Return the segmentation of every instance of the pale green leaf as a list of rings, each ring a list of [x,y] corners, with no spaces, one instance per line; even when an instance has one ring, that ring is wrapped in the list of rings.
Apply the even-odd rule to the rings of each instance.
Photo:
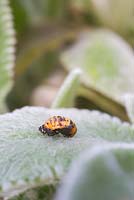
[[[108,96],[120,102],[120,98],[124,93],[129,92],[134,92],[134,80],[133,76],[134,72],[134,56],[133,51],[129,45],[118,36],[110,31],[104,30],[96,30],[94,31],[88,31],[82,34],[77,42],[69,49],[62,53],[61,58],[63,63],[66,68],[70,70],[70,69],[78,67],[84,69],[83,78],[83,82],[86,84]]]
[[[0,196],[8,197],[31,188],[43,185],[56,184],[59,180],[66,172],[71,162],[79,153],[85,149],[93,146],[93,145],[101,143],[102,145],[108,142],[118,142],[120,141],[133,142],[134,138],[134,127],[129,125],[128,123],[123,123],[117,118],[113,118],[106,114],[103,114],[96,111],[81,110],[75,109],[47,109],[39,107],[26,107],[22,109],[17,110],[12,113],[6,114],[0,116],[0,187],[1,189]],[[61,135],[58,135],[54,137],[44,136],[39,132],[38,127],[44,123],[49,117],[54,115],[60,115],[70,117],[76,124],[78,130],[76,135],[72,138],[66,138]]]
[[[131,122],[134,123],[134,93],[127,93],[129,94],[125,94],[122,98],[123,103],[124,102],[128,115]]]
[[[56,200],[83,200],[81,199],[88,200],[107,200],[105,199],[112,200],[134,200],[134,144],[125,144],[121,143],[123,144],[109,145],[96,147],[91,150],[87,151],[83,154],[81,156],[78,160],[74,162],[67,176],[64,181],[64,183],[61,187],[57,196]]]
[[[59,90],[59,91],[52,105],[53,108],[64,107],[72,107],[74,106],[74,102],[75,96],[77,93],[79,85],[80,80],[81,70],[79,69],[75,69],[71,71],[65,80],[63,84]]]
[[[5,97],[9,91],[12,85],[13,66],[14,60],[14,47],[15,41],[14,37],[13,22],[11,12],[8,4],[8,0],[1,0],[0,3],[0,113],[4,111],[5,111]]]

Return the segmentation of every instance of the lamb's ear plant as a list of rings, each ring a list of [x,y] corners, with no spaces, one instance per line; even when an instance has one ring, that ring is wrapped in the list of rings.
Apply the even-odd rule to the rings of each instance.
[[[122,143],[111,145],[110,144],[103,146],[99,146],[87,151],[81,155],[79,159],[73,163],[66,177],[61,186],[57,195],[56,200],[83,200],[81,199],[88,200],[102,200],[106,199],[113,200],[119,200],[123,199],[132,200],[134,199],[134,144],[127,144]]]
[[[77,67],[82,68],[83,72],[82,79],[84,84],[93,90],[94,89],[98,91],[107,97],[109,97],[113,100],[121,103],[121,96],[128,92],[132,93],[134,90],[134,81],[133,77],[134,71],[134,54],[132,48],[120,37],[116,34],[110,31],[104,29],[100,30],[95,30],[91,31],[91,30],[83,32],[78,38],[77,42],[68,49],[61,53],[61,59],[65,67],[69,70]],[[99,97],[98,100],[99,102]]]
[[[30,200],[34,197],[35,200],[42,199],[51,199],[58,183],[67,172],[71,162],[78,157],[79,154],[84,150],[89,149],[96,145],[109,145],[112,143],[123,142],[132,143],[134,139],[134,127],[127,123],[123,123],[117,118],[96,111],[92,111],[75,109],[61,109],[61,107],[68,107],[73,106],[74,95],[77,90],[78,83],[80,78],[80,72],[77,70],[73,70],[69,75],[63,85],[53,105],[59,109],[49,109],[38,107],[26,107],[7,114],[0,115],[0,197],[3,199],[28,199],[27,195],[31,192]],[[14,34],[10,9],[7,0],[0,0],[0,45],[1,43],[0,52],[0,112],[4,112],[5,104],[5,98],[12,85],[12,77],[13,73],[12,69],[14,61]],[[71,118],[76,124],[78,132],[73,138],[65,138],[60,134],[53,137],[41,134],[38,129],[49,117],[55,115],[62,115]],[[101,163],[101,159],[93,164],[95,170]],[[126,158],[125,162],[128,163],[126,169],[131,169],[131,164],[130,160],[127,162],[127,157],[123,157]],[[131,182],[128,180],[128,191],[131,190]],[[96,183],[96,187],[101,183],[101,179]],[[120,177],[120,169],[117,173],[117,177]],[[121,155],[123,155],[123,149],[120,149]],[[125,166],[121,159],[121,166]],[[108,171],[110,177],[112,171]],[[112,161],[112,156],[108,158]],[[128,62],[130,63],[131,58]]]
[[[59,91],[52,105],[53,108],[69,107],[73,107],[74,105],[75,96],[77,95],[80,83],[80,76],[82,73],[82,72],[79,68],[75,68],[77,69],[74,69],[70,72],[68,76],[59,90]]]
[[[13,81],[13,70],[14,58],[14,54],[15,48],[14,47],[15,41],[13,25],[13,21],[11,11],[10,9],[8,0],[0,0],[0,113],[2,113],[6,111],[5,97],[11,88]]]
[[[39,107],[25,107],[25,108],[16,110],[12,113],[5,114],[0,116],[0,189],[0,196],[9,199],[15,195],[18,195],[23,192],[34,188],[38,193],[38,187],[44,186],[56,187],[57,184],[66,173],[71,162],[84,150],[99,144],[103,145],[106,144],[120,142],[126,142],[131,143],[134,139],[134,127],[127,123],[123,123],[117,118],[95,111],[72,109],[47,109]],[[64,138],[61,134],[54,137],[50,137],[46,135],[42,135],[37,128],[45,122],[49,117],[54,115],[62,115],[71,118],[76,124],[78,130],[76,135],[72,138]]]

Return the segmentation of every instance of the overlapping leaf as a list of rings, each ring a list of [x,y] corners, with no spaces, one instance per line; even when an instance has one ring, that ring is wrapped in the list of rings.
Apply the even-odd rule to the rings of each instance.
[[[58,93],[55,100],[54,101],[52,105],[53,108],[64,107],[64,108],[67,107],[73,107],[74,105],[74,101],[76,93],[77,94],[79,86],[80,81],[80,77],[81,71],[80,69],[75,69],[71,71],[65,80]]]
[[[32,187],[36,187],[40,185],[53,184],[57,183],[66,171],[71,161],[83,150],[101,142],[101,145],[108,142],[116,142],[121,141],[132,142],[134,139],[134,128],[126,123],[122,123],[118,118],[112,118],[106,114],[102,114],[96,111],[91,112],[87,110],[67,109],[49,109],[33,107],[27,107],[11,113],[0,116],[0,182],[1,190],[0,194],[7,197],[13,195],[15,191],[17,193]],[[54,137],[43,136],[38,130],[38,127],[49,117],[54,115],[62,115],[71,118],[76,123],[78,130],[77,134],[72,138],[65,138],[59,135]]]
[[[57,200],[62,200],[64,197],[64,200],[82,200],[80,199],[89,200],[102,200],[106,199],[113,200],[120,200],[122,199],[133,200],[134,196],[134,144],[117,144],[115,145],[107,145],[104,147],[101,146],[93,148],[93,149],[84,153],[73,165],[68,174],[64,183],[59,191],[57,196]]]
[[[134,55],[132,50],[129,45],[118,36],[110,31],[104,30],[97,30],[95,31],[88,31],[82,34],[82,35],[74,45],[63,53],[62,54],[61,58],[65,66],[69,70],[76,67],[82,68],[85,72],[83,78],[84,83],[89,85],[115,100],[118,100],[120,103],[120,98],[124,93],[129,92],[134,92],[134,81],[133,77],[134,71]]]

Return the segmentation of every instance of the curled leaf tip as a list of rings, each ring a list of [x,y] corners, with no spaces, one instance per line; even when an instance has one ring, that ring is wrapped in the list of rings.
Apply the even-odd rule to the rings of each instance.
[[[53,108],[64,107],[73,107],[74,103],[74,99],[76,94],[77,94],[77,90],[80,82],[80,76],[82,72],[82,70],[78,68],[76,68],[72,70],[67,77],[63,83],[52,105]]]

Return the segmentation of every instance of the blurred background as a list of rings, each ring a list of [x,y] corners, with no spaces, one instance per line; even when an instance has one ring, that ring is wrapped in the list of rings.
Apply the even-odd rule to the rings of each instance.
[[[56,97],[58,91],[69,72],[75,66],[81,69],[90,75],[84,77],[85,83],[82,83],[76,95],[75,99],[74,106],[79,108],[98,109],[120,117],[121,119],[129,121],[124,107],[119,98],[123,93],[133,91],[133,76],[134,71],[131,66],[133,66],[133,60],[134,28],[134,0],[128,0],[126,1],[118,0],[35,0],[9,0],[13,15],[17,41],[16,46],[16,60],[14,70],[14,85],[7,97],[7,103],[10,110],[28,105],[51,107],[52,103]],[[127,72],[128,81],[124,84],[124,76]],[[89,45],[85,52],[86,45]],[[120,70],[121,65],[123,70]]]

